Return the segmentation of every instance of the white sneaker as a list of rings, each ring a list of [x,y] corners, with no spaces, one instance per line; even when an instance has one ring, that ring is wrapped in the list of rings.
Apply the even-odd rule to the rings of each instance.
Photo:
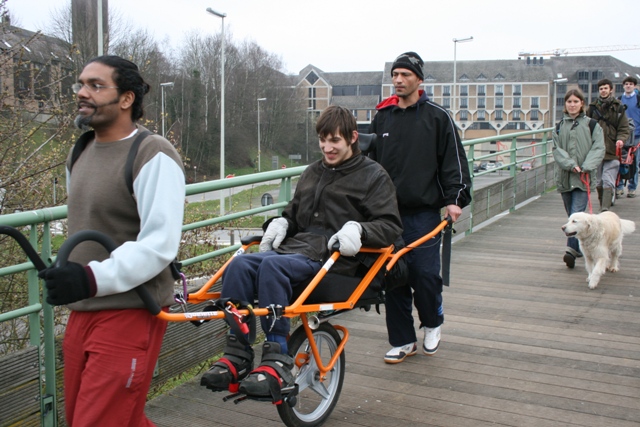
[[[393,364],[402,362],[407,357],[415,355],[417,352],[417,343],[414,342],[403,346],[398,347],[394,347],[385,354],[384,359],[385,363]]]
[[[438,348],[441,336],[441,326],[437,326],[439,327],[433,328],[423,327],[425,334],[423,348],[423,352],[427,355],[431,355],[435,354]]]

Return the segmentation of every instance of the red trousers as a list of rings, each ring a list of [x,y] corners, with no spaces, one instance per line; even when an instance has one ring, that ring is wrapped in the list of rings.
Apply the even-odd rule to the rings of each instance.
[[[63,343],[65,404],[67,422],[70,427],[136,427],[155,426],[146,416],[144,410],[148,391],[160,350],[167,323],[153,316],[146,309],[126,309],[89,312],[72,311],[68,321]]]

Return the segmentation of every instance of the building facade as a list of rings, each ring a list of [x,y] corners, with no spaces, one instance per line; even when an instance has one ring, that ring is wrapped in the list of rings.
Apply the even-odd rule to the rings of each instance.
[[[448,109],[453,117],[463,139],[471,139],[496,136],[551,127],[561,118],[564,105],[564,95],[568,89],[579,88],[589,102],[598,97],[597,81],[608,77],[614,84],[615,97],[623,93],[622,80],[628,76],[633,76],[640,80],[640,67],[634,67],[611,56],[561,56],[548,58],[538,57],[510,60],[456,61],[456,88],[453,87],[453,61],[425,62],[422,88],[433,101]],[[298,88],[306,95],[309,109],[317,114],[330,105],[335,104],[351,109],[358,122],[360,132],[365,132],[375,113],[375,106],[383,99],[393,94],[391,71],[392,62],[387,62],[382,71],[343,73],[325,72],[312,65],[305,67],[298,75]],[[529,137],[518,139],[519,143],[530,144],[542,136],[533,134]],[[496,151],[496,147],[489,144],[481,149],[485,152]]]

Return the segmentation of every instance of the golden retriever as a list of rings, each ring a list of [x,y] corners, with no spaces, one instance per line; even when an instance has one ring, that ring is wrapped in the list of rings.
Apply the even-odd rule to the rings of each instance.
[[[614,212],[606,211],[598,214],[578,213],[572,214],[562,229],[568,237],[574,236],[578,239],[580,248],[585,260],[585,267],[588,274],[587,281],[590,289],[595,289],[606,270],[613,272],[619,271],[619,257],[622,252],[622,244],[623,236],[636,230],[634,221],[620,219]]]

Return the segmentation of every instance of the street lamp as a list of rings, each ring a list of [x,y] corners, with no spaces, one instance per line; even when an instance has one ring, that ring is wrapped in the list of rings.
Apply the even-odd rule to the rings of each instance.
[[[456,64],[456,51],[457,43],[469,42],[473,41],[473,36],[468,37],[460,39],[453,38],[454,46],[454,51],[453,74],[453,86],[452,109],[454,121],[455,121],[456,117]]]
[[[309,114],[312,109],[313,111],[313,107],[308,107],[306,113],[306,162],[308,165],[309,161],[308,155],[309,137]]]
[[[266,101],[267,98],[258,98],[257,100],[258,116],[258,172],[262,171],[261,170],[261,158],[260,137],[260,101]]]
[[[568,82],[568,78],[560,78],[558,79],[554,79],[553,81],[554,85],[553,98],[553,116],[551,126],[553,126],[553,125],[557,119],[557,84],[560,83],[564,83]]]
[[[224,76],[225,60],[225,49],[224,26],[224,19],[227,15],[226,13],[222,13],[215,11],[211,8],[207,8],[206,11],[222,19],[221,34],[221,102],[221,115],[220,146],[220,178],[221,180],[225,178],[224,164],[225,158],[224,147],[225,149],[224,130],[225,97],[225,80]],[[221,216],[224,215],[225,210],[224,195],[222,189],[220,192],[220,212]]]
[[[197,167],[198,166],[194,165],[194,180],[193,182],[195,183],[197,179]]]
[[[162,136],[165,137],[165,106],[164,91],[165,87],[172,87],[174,86],[174,82],[165,82],[167,83],[162,83],[160,84],[161,88],[161,105],[162,127]]]

